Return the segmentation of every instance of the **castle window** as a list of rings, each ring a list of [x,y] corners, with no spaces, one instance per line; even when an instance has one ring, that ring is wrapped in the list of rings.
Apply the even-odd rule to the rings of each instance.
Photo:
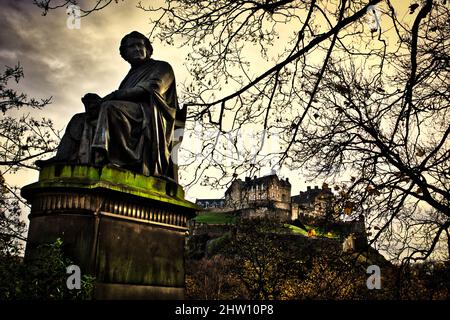
[[[256,199],[255,198],[255,191],[253,187],[253,185],[250,189],[249,194],[250,192],[249,197],[249,199],[252,200]]]

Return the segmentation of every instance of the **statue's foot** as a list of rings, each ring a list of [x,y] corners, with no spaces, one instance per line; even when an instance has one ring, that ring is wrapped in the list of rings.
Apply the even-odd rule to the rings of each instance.
[[[93,152],[93,164],[97,166],[103,166],[109,163],[107,158],[106,151],[102,149],[95,149]]]
[[[126,169],[124,168],[118,164],[110,162],[109,162],[105,165],[108,167],[116,169]]]

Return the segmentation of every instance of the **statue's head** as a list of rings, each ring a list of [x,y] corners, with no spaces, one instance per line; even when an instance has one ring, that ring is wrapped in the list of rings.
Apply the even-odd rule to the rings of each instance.
[[[122,58],[131,64],[138,64],[150,58],[153,52],[153,48],[148,38],[144,35],[136,31],[133,31],[122,38],[120,45],[119,51]]]

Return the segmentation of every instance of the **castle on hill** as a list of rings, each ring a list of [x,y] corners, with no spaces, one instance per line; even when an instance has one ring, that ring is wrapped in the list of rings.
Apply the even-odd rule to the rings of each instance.
[[[333,204],[335,197],[330,188],[325,183],[321,188],[308,186],[306,191],[302,191],[297,195],[291,196],[291,185],[288,178],[284,179],[280,179],[275,173],[267,176],[251,178],[247,176],[243,182],[241,179],[234,180],[226,191],[223,199],[197,199],[196,204],[208,211],[221,212],[233,212],[238,215],[249,218],[255,217],[268,216],[276,217],[283,221],[293,221],[298,219],[313,222],[317,219],[328,216],[333,209]]]
[[[344,222],[335,211],[336,197],[326,183],[321,188],[308,186],[305,191],[300,191],[298,195],[291,196],[291,185],[288,178],[281,179],[275,174],[260,177],[246,177],[244,181],[240,179],[234,180],[226,191],[224,197],[220,199],[197,199],[196,204],[204,209],[198,215],[213,213],[222,213],[244,218],[269,217],[274,217],[284,222],[300,226],[306,229],[305,225],[318,228],[337,231],[343,240],[344,250],[364,247],[367,243],[366,232],[363,215],[356,220]],[[210,226],[201,229],[197,223],[195,233],[213,228],[220,230],[217,226]]]

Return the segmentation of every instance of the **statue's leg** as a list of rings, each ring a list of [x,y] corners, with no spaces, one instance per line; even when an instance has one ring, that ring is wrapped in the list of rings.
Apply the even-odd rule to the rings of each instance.
[[[80,146],[81,134],[83,130],[85,121],[85,113],[79,113],[74,115],[67,125],[66,130],[58,146],[56,155],[54,157],[47,160],[40,160],[36,161],[36,165],[40,167],[48,163],[57,162],[73,162],[77,161],[77,157],[78,151]]]
[[[102,103],[100,110],[92,146],[94,157],[94,163],[101,165],[108,163],[121,167],[133,167],[142,160],[142,149],[143,145],[142,128],[143,117],[141,108],[139,104],[127,101],[112,100]]]

